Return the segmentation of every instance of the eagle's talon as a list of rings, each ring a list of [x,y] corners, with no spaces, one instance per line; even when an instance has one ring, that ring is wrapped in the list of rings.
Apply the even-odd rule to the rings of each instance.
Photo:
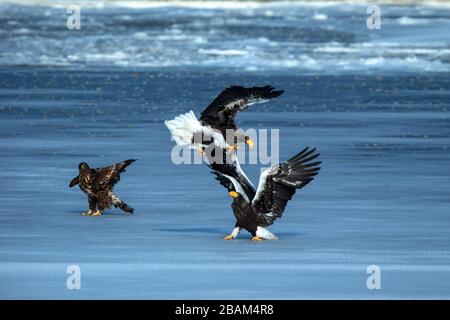
[[[81,213],[82,216],[88,216],[92,214],[92,209],[91,211],[90,209],[86,212]]]
[[[228,151],[237,151],[240,147],[239,145],[235,144],[231,145],[230,144],[227,148]]]
[[[102,214],[103,213],[99,210],[97,210],[97,211],[91,214],[91,216],[101,216]]]
[[[234,240],[234,236],[230,234],[230,235],[227,236],[222,239],[224,240]]]
[[[252,239],[252,241],[261,241],[264,239],[258,236],[254,236]]]
[[[205,155],[206,153],[204,149],[205,148],[198,148],[197,151],[197,153],[201,156]]]

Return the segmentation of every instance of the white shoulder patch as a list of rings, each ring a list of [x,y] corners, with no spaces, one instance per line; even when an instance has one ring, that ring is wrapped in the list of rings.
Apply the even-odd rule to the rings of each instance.
[[[256,194],[252,202],[252,204],[256,203],[258,201],[265,189],[267,180],[267,176],[271,174],[273,169],[277,166],[274,166],[264,171],[260,176],[258,187]]]
[[[242,169],[239,162],[237,155],[234,153],[232,156],[232,160],[234,161],[236,165],[236,169],[238,173],[242,175],[253,188],[254,188],[254,186],[253,184]]]

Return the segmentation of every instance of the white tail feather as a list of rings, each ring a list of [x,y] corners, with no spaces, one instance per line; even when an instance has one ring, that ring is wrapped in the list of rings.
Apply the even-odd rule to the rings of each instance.
[[[169,120],[164,122],[167,127],[170,131],[173,138],[179,146],[188,146],[193,147],[192,143],[195,133],[202,131],[202,125],[197,119],[192,109],[190,112],[176,116],[173,120]]]
[[[261,238],[268,240],[278,240],[278,237],[277,237],[273,234],[267,229],[263,227],[258,226],[257,228],[256,235],[260,237]]]
[[[195,134],[201,132],[212,137],[216,145],[220,147],[224,148],[228,146],[225,142],[225,140],[221,133],[212,129],[210,126],[203,126],[198,120],[195,115],[192,109],[190,112],[180,115],[171,120],[166,121],[164,122],[167,127],[170,131],[173,138],[178,145],[183,146],[188,146],[195,149],[206,145],[199,143],[193,143],[193,139]]]

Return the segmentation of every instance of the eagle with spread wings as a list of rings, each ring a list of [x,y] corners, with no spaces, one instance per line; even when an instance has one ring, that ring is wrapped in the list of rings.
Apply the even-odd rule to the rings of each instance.
[[[238,112],[246,110],[250,106],[257,103],[264,103],[283,94],[285,90],[275,90],[275,88],[269,85],[261,87],[253,87],[231,86],[222,91],[210,104],[206,109],[201,112],[200,121],[203,124],[220,131],[225,138],[227,130],[232,130],[234,133],[234,139],[232,148],[236,148],[237,143],[243,141],[251,147],[253,146],[253,142],[249,137],[244,134],[242,130],[237,127],[235,120]]]
[[[134,209],[120,199],[113,191],[114,185],[120,181],[120,176],[130,164],[136,161],[135,159],[130,159],[107,167],[99,168],[90,168],[86,162],[79,163],[79,175],[72,180],[69,186],[72,187],[78,184],[80,188],[88,197],[89,209],[87,212],[82,213],[82,215],[95,216],[100,216],[104,210],[109,208],[112,206],[119,208],[125,212],[129,213],[133,213]]]
[[[165,121],[165,124],[170,131],[173,138],[178,145],[195,149],[202,155],[206,153],[209,163],[213,170],[217,171],[236,179],[245,191],[253,194],[256,192],[254,187],[241,168],[235,151],[238,147],[238,143],[245,142],[251,149],[254,143],[250,137],[245,135],[243,131],[237,126],[235,120],[238,112],[246,110],[250,106],[254,104],[267,102],[283,94],[285,90],[277,90],[269,85],[258,87],[253,87],[231,86],[223,90],[201,113],[200,119],[197,119],[193,111],[178,116],[171,120]],[[226,134],[232,133],[229,137]]]
[[[254,143],[250,137],[245,135],[243,131],[237,126],[235,120],[238,112],[246,110],[250,106],[254,104],[267,102],[283,94],[285,90],[275,90],[274,86],[266,85],[268,86],[254,87],[230,86],[222,91],[201,113],[200,119],[197,119],[193,111],[178,116],[171,120],[165,121],[165,124],[168,128],[177,144],[183,146],[188,146],[203,153],[208,146],[212,144],[223,149],[236,150],[238,143],[244,142],[251,148]]]
[[[281,217],[289,200],[291,200],[297,189],[301,189],[312,181],[319,172],[321,161],[313,161],[320,155],[313,149],[306,148],[290,159],[265,171],[261,174],[259,183],[256,193],[251,192],[247,192],[245,186],[230,175],[225,174],[216,170],[212,171],[216,176],[216,179],[229,191],[229,195],[233,198],[232,207],[233,212],[237,221],[232,233],[224,238],[226,240],[234,240],[242,229],[245,229],[251,233],[254,241],[259,241],[264,239],[271,240],[279,239],[269,231],[266,227],[272,225],[276,219]]]

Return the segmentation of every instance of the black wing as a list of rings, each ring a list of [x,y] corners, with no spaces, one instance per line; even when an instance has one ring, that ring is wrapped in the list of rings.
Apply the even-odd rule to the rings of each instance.
[[[240,86],[232,86],[227,88],[218,95],[213,101],[201,114],[200,121],[217,129],[236,129],[235,120],[236,114],[240,111],[245,110],[250,105],[255,103],[264,102],[279,96],[284,92],[283,90],[275,91],[273,87],[268,85],[269,86],[247,88]]]
[[[136,161],[135,159],[129,159],[111,166],[97,169],[95,169],[96,173],[94,181],[94,185],[99,189],[103,187],[112,187],[120,181],[120,174],[125,171],[126,168],[132,163]]]
[[[281,164],[273,167],[262,173],[256,196],[252,203],[255,210],[262,215],[268,225],[272,224],[275,219],[282,216],[288,201],[290,200],[295,193],[296,189],[300,189],[312,181],[318,173],[320,169],[320,161],[311,162],[320,155],[313,149],[306,148],[295,156]]]
[[[234,178],[244,194],[245,194],[250,201],[255,197],[256,191],[253,185],[242,169],[240,165],[237,157],[235,152],[228,152],[224,149],[215,146],[211,151],[211,153],[207,152],[209,164],[209,166],[211,169],[220,173],[223,175],[228,176]],[[217,154],[222,156],[220,158],[214,157]]]
[[[71,188],[76,185],[79,184],[79,176],[77,176],[73,179],[72,179],[69,185],[70,189]]]
[[[235,191],[236,191],[236,188],[229,177],[226,176],[220,172],[215,170],[212,170],[211,173],[215,175],[215,179],[218,180],[221,185],[225,187],[228,191],[228,192]],[[209,167],[212,169],[210,165]]]
[[[222,186],[224,186],[229,192],[231,191],[235,191],[241,194],[245,200],[250,204],[251,200],[241,185],[234,177],[227,175],[215,170],[212,170],[211,173],[212,173],[216,176],[216,180],[218,180]],[[212,167],[208,165],[210,168]]]

